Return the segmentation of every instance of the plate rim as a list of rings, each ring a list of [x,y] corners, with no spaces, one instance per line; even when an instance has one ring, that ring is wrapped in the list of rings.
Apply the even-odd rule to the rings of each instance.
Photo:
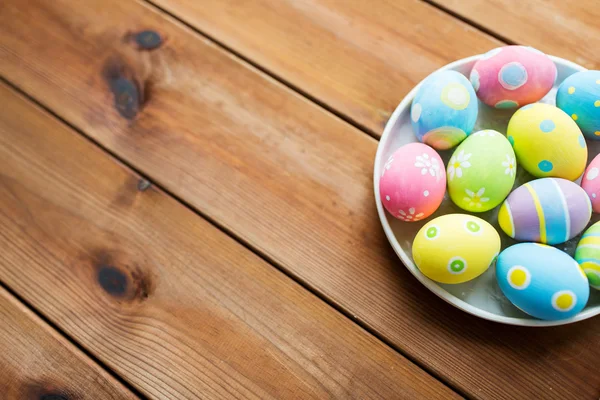
[[[479,60],[485,54],[480,54],[454,61],[434,71],[417,84],[402,100],[396,108],[386,123],[383,133],[379,141],[374,163],[373,181],[377,212],[385,234],[394,251],[404,265],[420,283],[443,300],[461,310],[477,317],[491,321],[509,325],[535,327],[547,327],[565,325],[584,320],[600,314],[600,306],[587,309],[568,319],[547,321],[533,318],[523,318],[502,316],[476,307],[453,295],[441,287],[434,281],[424,276],[414,264],[408,255],[401,247],[389,224],[385,210],[382,204],[379,189],[380,166],[384,148],[391,135],[392,128],[404,110],[409,107],[419,88],[428,77],[440,71],[453,70],[465,64]],[[548,55],[553,62],[557,65],[567,66],[580,71],[586,71],[585,67],[568,60],[559,57]]]

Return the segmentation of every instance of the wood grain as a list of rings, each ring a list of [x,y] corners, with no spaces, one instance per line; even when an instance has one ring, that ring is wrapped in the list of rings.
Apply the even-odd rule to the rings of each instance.
[[[505,0],[499,1],[477,0],[433,0],[434,3],[480,25],[493,32],[515,43],[530,45],[550,54],[568,59],[591,69],[600,69],[600,22],[600,9],[596,0],[563,1],[559,0]]]
[[[235,0],[150,0],[249,59],[300,90],[378,136],[395,108],[405,95],[422,79],[435,70],[452,61],[486,51],[497,46],[499,42],[466,24],[419,0],[247,0],[243,1]]]
[[[40,399],[70,400],[72,399],[109,400],[137,398],[127,389],[35,315],[4,289],[0,287],[0,397],[5,400]]]
[[[139,3],[128,1],[27,1],[8,0],[0,23],[7,34],[0,35],[0,73],[96,140],[132,164],[313,289],[465,394],[480,398],[532,398],[597,397],[600,377],[594,370],[599,354],[600,325],[595,319],[566,327],[536,330],[503,326],[476,319],[447,305],[421,286],[399,262],[383,235],[373,203],[372,168],[377,142],[239,61],[179,24]],[[121,78],[147,90],[146,100],[135,117],[127,120],[115,107],[114,90]],[[164,45],[151,51],[141,51],[129,41],[132,32],[153,28],[164,37]],[[124,205],[135,202],[125,195]]]
[[[5,106],[0,123],[0,218],[0,274],[7,284],[142,392],[154,398],[263,398],[363,398],[455,398],[453,392],[249,251],[168,196],[108,157],[105,153],[1,85],[0,102]]]

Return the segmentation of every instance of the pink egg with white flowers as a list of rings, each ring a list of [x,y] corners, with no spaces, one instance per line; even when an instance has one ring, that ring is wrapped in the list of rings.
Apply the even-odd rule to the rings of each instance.
[[[412,222],[421,220],[433,214],[441,204],[445,193],[446,183],[445,167],[442,160],[436,151],[427,145],[420,143],[411,143],[401,147],[390,156],[383,167],[379,187],[381,200],[387,211],[395,217],[403,221]]]
[[[581,181],[581,185],[584,190],[588,195],[591,201],[592,205],[593,212],[600,213],[600,154],[593,159],[585,171]]]
[[[552,88],[557,76],[557,69],[555,64],[547,55],[536,49],[525,46],[505,46],[491,50],[480,58],[473,67],[470,74],[470,80],[479,99],[489,106],[501,109],[514,109],[541,100]]]

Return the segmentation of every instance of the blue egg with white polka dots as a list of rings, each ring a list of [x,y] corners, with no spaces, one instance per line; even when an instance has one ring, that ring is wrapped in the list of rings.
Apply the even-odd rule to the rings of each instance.
[[[557,106],[570,116],[577,124],[586,137],[593,140],[600,140],[600,71],[590,70],[576,73],[564,80],[557,91],[556,102]]]
[[[566,253],[551,246],[535,243],[520,243],[509,247],[499,254],[496,264],[496,278],[501,290],[511,303],[524,312],[536,318],[544,320],[560,320],[574,317],[584,308],[588,300],[590,292],[588,278],[575,260]]]
[[[431,75],[422,82],[411,105],[411,120],[414,133],[420,141],[438,150],[446,150],[454,147],[464,140],[472,131],[477,119],[478,109],[477,98],[471,82],[463,75],[455,71],[440,71]]]

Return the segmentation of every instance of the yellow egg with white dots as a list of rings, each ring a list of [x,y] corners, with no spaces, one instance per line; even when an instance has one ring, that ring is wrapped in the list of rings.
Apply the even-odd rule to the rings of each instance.
[[[447,214],[431,221],[422,227],[414,239],[412,249],[413,260],[421,272],[428,278],[441,283],[454,284],[462,283],[476,278],[488,269],[500,251],[500,238],[496,230],[487,222],[480,218],[464,214]]]
[[[507,138],[512,145],[519,165],[532,175],[539,178],[546,177],[555,177],[567,179],[573,181],[579,178],[585,169],[588,154],[586,141],[576,122],[577,115],[570,116],[560,109],[548,104],[535,103],[523,107],[516,112],[510,120],[507,131]]]

